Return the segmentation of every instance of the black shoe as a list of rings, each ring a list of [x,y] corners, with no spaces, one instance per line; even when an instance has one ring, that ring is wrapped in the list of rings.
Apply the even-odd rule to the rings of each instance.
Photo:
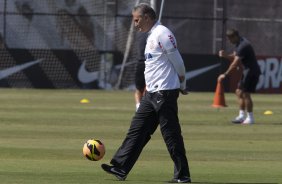
[[[114,166],[111,166],[106,164],[102,164],[101,166],[103,170],[110,174],[114,175],[114,177],[115,175],[117,179],[121,181],[125,180],[127,176],[126,172]]]
[[[190,177],[185,177],[181,178],[174,178],[170,181],[168,182],[171,183],[191,183],[192,182]]]
[[[235,124],[240,124],[244,121],[238,120],[232,120],[231,122]]]

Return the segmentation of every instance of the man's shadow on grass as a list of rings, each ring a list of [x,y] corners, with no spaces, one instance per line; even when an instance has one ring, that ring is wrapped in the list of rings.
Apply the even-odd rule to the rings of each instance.
[[[193,182],[191,183],[202,184],[277,184],[279,183],[268,182],[270,183],[260,182]]]
[[[197,182],[198,181],[194,182],[192,180],[192,184],[194,183],[195,184],[278,184],[280,183],[268,182],[270,183],[262,182],[199,182],[201,181]],[[157,183],[161,181],[157,180],[149,180],[151,181],[145,180],[147,181],[143,180],[124,180],[126,181],[121,181],[126,183],[127,182],[131,183],[135,181],[136,182],[145,182],[150,183],[152,182]],[[113,181],[117,181],[119,180],[113,179],[106,179],[104,180]],[[172,183],[169,181],[164,181],[164,183]]]

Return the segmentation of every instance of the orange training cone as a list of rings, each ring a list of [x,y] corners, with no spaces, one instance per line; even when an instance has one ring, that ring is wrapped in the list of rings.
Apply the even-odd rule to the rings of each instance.
[[[214,101],[212,105],[212,106],[217,108],[220,107],[226,107],[227,105],[225,104],[224,89],[222,83],[223,82],[218,82],[216,88],[214,99]]]

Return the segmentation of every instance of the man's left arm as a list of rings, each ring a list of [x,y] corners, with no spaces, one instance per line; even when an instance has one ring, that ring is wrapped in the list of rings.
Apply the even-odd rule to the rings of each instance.
[[[185,66],[182,58],[178,50],[176,48],[174,51],[168,52],[166,54],[169,60],[172,64],[177,73],[178,74],[181,85],[180,87],[183,91],[184,90],[186,89],[186,80],[185,75],[186,71],[185,70]]]
[[[166,55],[176,71],[178,75],[180,83],[180,92],[183,94],[188,94],[188,92],[186,92],[186,80],[185,73],[186,75],[185,66],[183,60],[177,48],[176,39],[175,41],[174,35],[170,32],[169,32],[162,34],[159,38],[159,40]]]

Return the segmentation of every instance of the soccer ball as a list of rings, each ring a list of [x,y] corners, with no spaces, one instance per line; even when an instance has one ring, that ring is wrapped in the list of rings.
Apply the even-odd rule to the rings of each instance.
[[[97,161],[101,159],[102,159],[105,154],[105,147],[103,143],[99,140],[90,139],[84,144],[83,149],[83,155],[88,159],[92,161]]]

